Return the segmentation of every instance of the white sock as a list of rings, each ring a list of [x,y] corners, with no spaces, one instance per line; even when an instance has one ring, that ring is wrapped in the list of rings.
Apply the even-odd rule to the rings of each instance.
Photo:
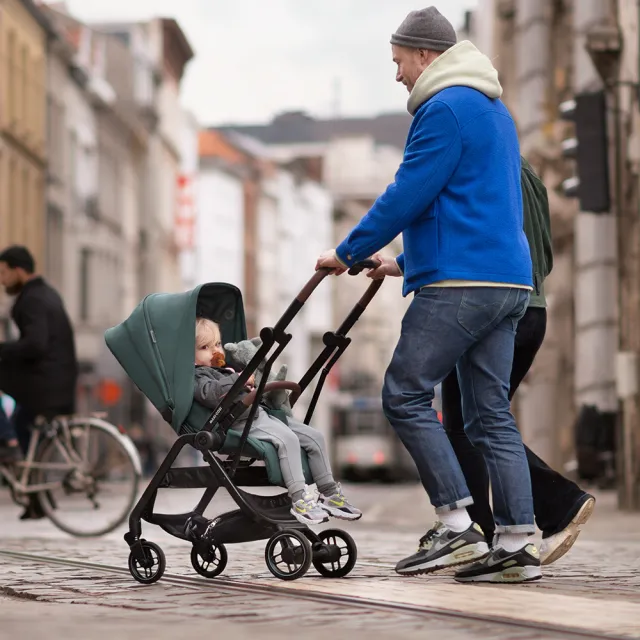
[[[462,532],[466,530],[471,526],[472,522],[465,507],[446,512],[439,513],[437,517],[441,522],[455,532]]]
[[[531,536],[528,534],[501,533],[496,536],[496,544],[501,546],[508,552],[513,553],[525,547],[530,541]]]

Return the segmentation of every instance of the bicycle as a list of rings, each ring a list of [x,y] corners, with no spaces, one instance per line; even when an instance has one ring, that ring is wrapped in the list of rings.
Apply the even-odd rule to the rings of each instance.
[[[131,439],[116,427],[102,419],[101,414],[92,414],[91,417],[59,416],[50,420],[39,418],[33,426],[28,450],[24,461],[0,466],[0,476],[6,480],[13,500],[17,504],[26,507],[31,496],[35,495],[48,519],[61,530],[77,537],[90,537],[104,535],[114,530],[127,518],[136,500],[141,473],[141,464],[138,452]],[[99,516],[86,509],[89,505],[94,511],[101,510]]]

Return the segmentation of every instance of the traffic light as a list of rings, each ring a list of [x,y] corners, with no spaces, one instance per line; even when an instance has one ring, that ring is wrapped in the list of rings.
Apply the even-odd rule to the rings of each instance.
[[[608,155],[606,101],[604,91],[597,92],[576,94],[575,99],[561,103],[559,109],[561,118],[573,122],[575,126],[575,137],[562,141],[562,152],[564,157],[576,159],[576,175],[563,182],[563,189],[566,197],[579,197],[581,210],[596,213],[610,212],[609,168]]]

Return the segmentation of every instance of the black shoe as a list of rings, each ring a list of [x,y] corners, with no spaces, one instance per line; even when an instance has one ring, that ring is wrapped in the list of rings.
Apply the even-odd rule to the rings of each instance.
[[[494,546],[486,558],[472,565],[457,572],[454,579],[459,582],[520,583],[537,580],[542,577],[540,563],[539,552],[533,544],[529,544],[515,552],[507,552],[500,545]]]
[[[36,498],[31,498],[29,504],[19,519],[23,521],[26,520],[38,520],[46,517],[39,500]]]
[[[541,564],[546,565],[554,563],[562,557],[570,550],[580,534],[581,528],[589,519],[593,513],[595,506],[595,498],[589,494],[585,494],[576,504],[573,510],[565,518],[564,522],[559,526],[558,531],[552,533],[544,532],[540,552]]]
[[[438,522],[420,540],[418,552],[400,561],[395,567],[395,571],[402,575],[415,575],[429,573],[441,569],[473,562],[485,557],[489,552],[489,547],[480,526],[474,523],[465,532],[454,532],[442,523]]]
[[[11,446],[4,444],[0,446],[0,464],[14,464],[23,460],[23,456],[20,447],[16,445]]]

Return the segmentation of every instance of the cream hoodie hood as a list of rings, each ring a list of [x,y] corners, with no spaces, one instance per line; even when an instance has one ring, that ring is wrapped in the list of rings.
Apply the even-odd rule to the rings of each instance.
[[[418,79],[409,97],[407,106],[409,113],[413,116],[421,105],[437,93],[452,86],[463,86],[475,89],[483,93],[488,97],[493,99],[498,98],[502,95],[502,88],[498,79],[498,73],[488,57],[480,52],[470,41],[465,40],[455,45],[436,58],[432,64],[424,70]]]

